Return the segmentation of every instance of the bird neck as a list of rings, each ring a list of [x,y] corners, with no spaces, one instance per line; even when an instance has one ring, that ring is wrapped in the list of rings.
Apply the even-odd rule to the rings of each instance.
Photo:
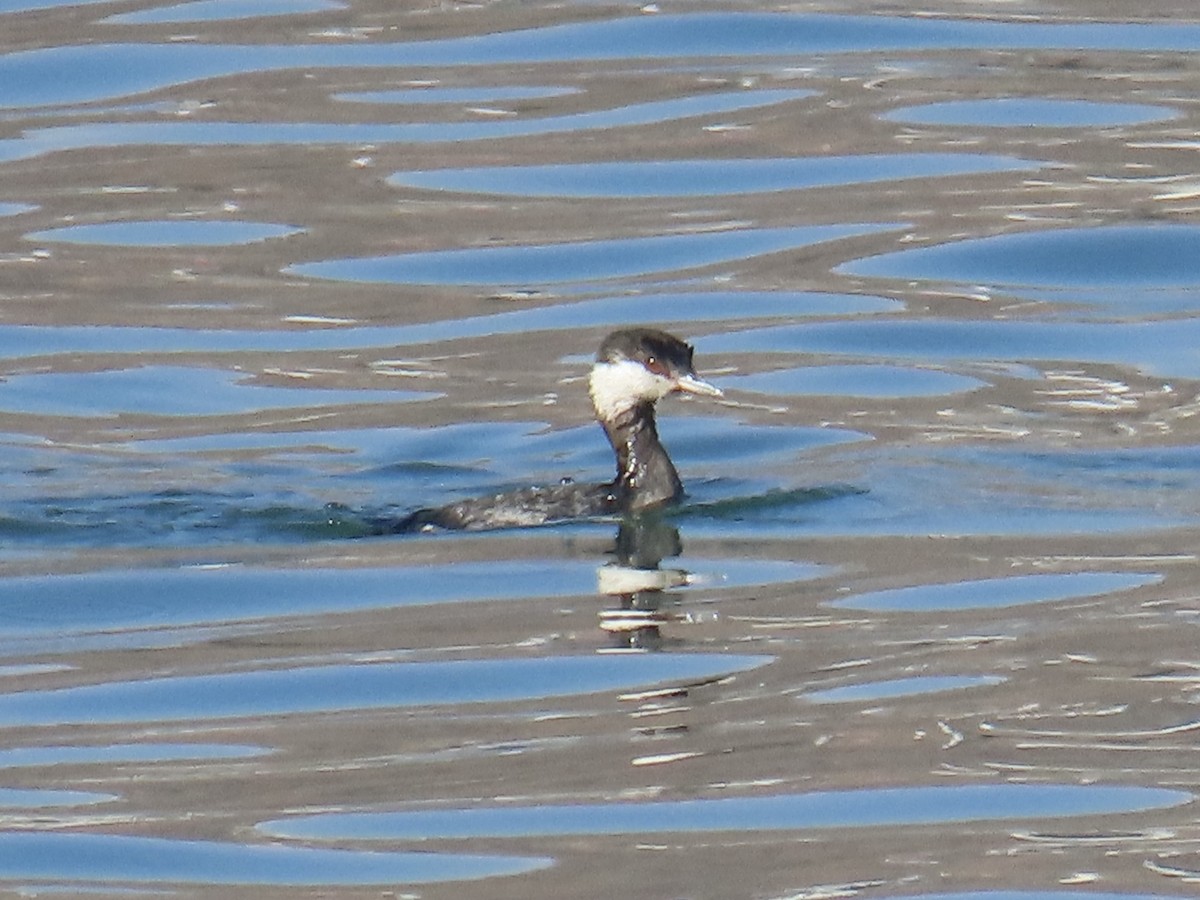
[[[657,434],[654,403],[643,401],[601,422],[616,455],[617,474],[614,486],[624,506],[632,511],[679,499],[683,492],[683,487],[676,470]]]

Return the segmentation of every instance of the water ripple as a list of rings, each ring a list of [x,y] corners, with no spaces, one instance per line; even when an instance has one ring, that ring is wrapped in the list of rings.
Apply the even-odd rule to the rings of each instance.
[[[396,143],[462,142],[647,125],[764,107],[813,96],[811,91],[778,89],[715,92],[545,118],[522,118],[467,122],[362,123],[157,121],[153,122],[109,122],[30,129],[20,138],[0,141],[0,161],[12,161],[73,149],[151,145],[166,146],[361,145]]]
[[[777,191],[914,178],[938,177],[1036,168],[1038,164],[1010,157],[981,155],[932,153],[801,158],[762,158],[605,162],[396,172],[388,180],[391,185],[439,190],[542,197],[556,196],[585,197],[713,196]]]
[[[743,833],[787,829],[848,828],[1108,814],[1177,806],[1193,799],[1187,792],[1157,788],[1109,786],[992,784],[857,790],[656,802],[494,807],[406,812],[375,812],[328,814],[277,820],[260,824],[260,829],[271,835],[306,838],[374,840],[665,833],[729,830]]]
[[[895,227],[881,224],[849,224],[791,228],[726,230],[719,232],[530,245],[447,250],[297,264],[286,271],[296,275],[374,283],[515,285],[594,281],[678,271],[694,267],[711,266]]]
[[[0,695],[0,722],[2,726],[194,720],[472,703],[494,703],[572,696],[677,681],[704,681],[758,668],[771,662],[772,657],[726,654],[656,654],[652,655],[607,655],[412,663],[374,663],[318,666],[128,681]]]
[[[220,885],[299,886],[316,885],[387,885],[485,878],[533,871],[553,864],[546,858],[491,855],[363,852],[97,834],[47,834],[0,832],[0,879],[48,879],[58,882],[134,882],[187,882]]]
[[[719,12],[676,15],[636,16],[458,38],[390,44],[306,45],[136,44],[94,44],[23,51],[0,56],[0,82],[6,85],[3,106],[16,107],[90,102],[136,94],[201,80],[254,72],[337,67],[442,67],[607,60],[785,56],[851,52],[947,49],[1033,49],[1159,51],[1192,51],[1200,42],[1200,26],[1182,22],[1163,24],[1075,24],[1009,23],[874,16],[805,15]]]

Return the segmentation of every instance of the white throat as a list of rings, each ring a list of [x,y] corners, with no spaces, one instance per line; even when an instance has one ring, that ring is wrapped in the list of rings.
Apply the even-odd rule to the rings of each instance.
[[[675,386],[671,380],[651,373],[640,363],[629,360],[594,364],[589,379],[589,391],[597,416],[603,421],[610,421],[642,402],[654,402],[672,391]]]

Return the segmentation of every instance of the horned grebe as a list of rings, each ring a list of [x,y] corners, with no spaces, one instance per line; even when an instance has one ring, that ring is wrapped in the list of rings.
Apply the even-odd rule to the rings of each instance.
[[[597,419],[603,427],[616,456],[616,477],[611,483],[588,485],[568,481],[555,485],[528,488],[457,502],[438,508],[419,510],[383,529],[390,532],[406,532],[432,527],[475,530],[537,525],[553,521],[636,512],[668,504],[683,496],[682,482],[658,436],[655,418],[655,403],[673,391],[720,398],[722,391],[695,375],[692,347],[669,333],[649,328],[628,328],[611,333],[602,342],[589,377],[589,390]]]

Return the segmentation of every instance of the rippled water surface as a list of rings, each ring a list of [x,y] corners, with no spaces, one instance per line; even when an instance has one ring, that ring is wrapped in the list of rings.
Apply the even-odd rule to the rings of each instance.
[[[379,3],[372,0],[0,0],[0,893],[24,896],[280,897],[1145,900],[1191,896],[1200,871],[1196,826],[1196,517],[1200,509],[1200,177],[1196,175],[1199,17],[1178,0],[1143,3],[869,4]],[[663,400],[658,423],[689,492],[668,515],[479,533],[378,534],[414,508],[523,485],[611,478],[612,455],[590,415],[585,374],[602,336],[623,324],[666,327],[694,343],[698,368],[726,397]]]

